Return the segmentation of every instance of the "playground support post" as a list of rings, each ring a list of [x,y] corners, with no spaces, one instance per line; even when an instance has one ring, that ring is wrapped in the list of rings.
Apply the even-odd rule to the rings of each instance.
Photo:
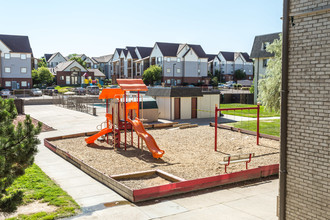
[[[257,145],[259,145],[259,119],[260,109],[260,105],[261,104],[257,103]]]
[[[138,119],[139,117],[139,108],[140,104],[139,106],[140,91],[138,91],[138,102],[137,115]],[[138,135],[138,148],[140,148],[140,139]]]
[[[106,101],[106,114],[110,113],[109,112],[108,103],[108,98]],[[109,134],[107,134],[107,141],[106,141],[109,145]],[[109,128],[109,120],[107,117],[107,128]]]
[[[126,100],[126,91],[124,91],[124,126],[125,140],[125,150],[126,152],[127,144],[127,136],[126,121],[126,103],[127,105]]]
[[[217,103],[215,106],[215,148],[214,148],[216,152],[217,150],[217,131],[218,119],[217,115],[218,117],[218,112]]]

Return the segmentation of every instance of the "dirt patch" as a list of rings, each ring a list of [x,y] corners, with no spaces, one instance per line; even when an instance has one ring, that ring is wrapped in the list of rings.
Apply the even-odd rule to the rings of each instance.
[[[155,174],[153,175],[147,176],[139,178],[130,179],[120,180],[116,180],[123,184],[132,189],[142,189],[144,188],[156,186],[163,185],[171,183],[171,182]]]
[[[165,153],[163,157],[159,159],[154,159],[144,144],[143,150],[137,148],[137,136],[134,132],[134,147],[128,146],[125,152],[123,143],[120,149],[114,149],[110,140],[109,144],[97,141],[92,145],[86,145],[83,137],[74,138],[52,141],[54,145],[83,161],[98,170],[107,175],[114,175],[148,170],[153,169],[159,169],[185,179],[194,179],[217,175],[224,174],[224,165],[220,165],[219,162],[223,161],[223,157],[229,154],[256,153],[248,168],[256,168],[260,166],[275,164],[279,163],[279,142],[263,138],[260,139],[260,146],[256,145],[256,137],[254,136],[221,129],[218,130],[218,151],[214,152],[214,128],[209,126],[198,126],[200,127],[185,129],[171,129],[147,130],[155,139],[158,145]],[[236,163],[229,166],[227,170],[228,173],[245,170],[245,163]],[[130,138],[130,133],[128,133],[128,139],[127,143],[131,143]],[[124,133],[120,136],[124,141]]]
[[[16,212],[8,214],[5,214],[0,212],[0,220],[4,220],[3,219],[15,217],[21,214],[29,215],[32,214],[40,212],[45,212],[50,213],[56,211],[57,207],[55,206],[50,206],[46,203],[40,203],[39,201],[35,201],[35,202],[27,204],[28,205],[19,206]]]
[[[18,122],[22,122],[23,124],[24,119],[25,121],[26,115],[18,115],[16,118],[16,120],[15,118],[13,122],[16,126],[18,123]],[[55,129],[43,123],[41,132],[51,131],[55,130]],[[35,119],[32,116],[31,118],[33,125],[37,126],[39,121]]]

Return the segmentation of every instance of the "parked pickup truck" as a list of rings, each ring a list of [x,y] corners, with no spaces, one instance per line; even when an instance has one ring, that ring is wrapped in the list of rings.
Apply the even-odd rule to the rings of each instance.
[[[45,87],[47,88],[43,91],[45,95],[49,95],[52,96],[57,94],[58,92],[58,90],[53,87]]]

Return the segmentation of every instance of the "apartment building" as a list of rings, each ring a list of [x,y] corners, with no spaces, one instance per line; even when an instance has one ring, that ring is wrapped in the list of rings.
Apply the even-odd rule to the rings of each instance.
[[[32,78],[31,74],[34,61],[33,55],[28,36],[8,35],[2,35],[1,33],[0,38],[0,87],[8,89],[23,89],[32,87]]]
[[[151,53],[153,48],[151,47],[136,47],[135,50],[135,52],[138,58],[135,62],[134,67],[135,65],[136,78],[141,78],[143,73],[150,65],[150,55]]]
[[[59,63],[66,62],[68,59],[61,54],[60,52],[55,52],[57,53],[49,54],[44,54],[44,57],[46,61],[48,68],[52,68],[56,67]]]
[[[96,66],[95,69],[97,68],[101,69],[99,70],[104,73],[106,77],[110,79],[112,74],[111,70],[112,70],[111,62],[113,57],[113,54],[108,54],[110,55],[106,55],[98,57],[92,57],[92,59],[96,62]]]

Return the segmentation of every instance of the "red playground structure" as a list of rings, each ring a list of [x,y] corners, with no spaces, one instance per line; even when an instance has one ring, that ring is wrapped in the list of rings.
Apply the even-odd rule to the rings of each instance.
[[[141,79],[117,79],[117,82],[120,88],[108,89],[103,89],[98,99],[106,99],[106,127],[97,133],[85,139],[87,144],[93,144],[100,136],[105,136],[108,144],[109,142],[109,134],[112,138],[114,148],[119,148],[121,141],[121,132],[124,131],[124,145],[126,151],[127,145],[127,131],[130,131],[131,135],[131,144],[133,147],[133,129],[138,136],[138,148],[140,148],[140,138],[142,139],[141,144],[141,149],[143,146],[143,140],[154,158],[161,158],[165,152],[159,148],[155,140],[145,129],[139,117],[140,101],[140,91],[147,91],[148,89]],[[131,94],[131,97],[127,103],[127,92],[129,92],[134,90],[138,94]]]

